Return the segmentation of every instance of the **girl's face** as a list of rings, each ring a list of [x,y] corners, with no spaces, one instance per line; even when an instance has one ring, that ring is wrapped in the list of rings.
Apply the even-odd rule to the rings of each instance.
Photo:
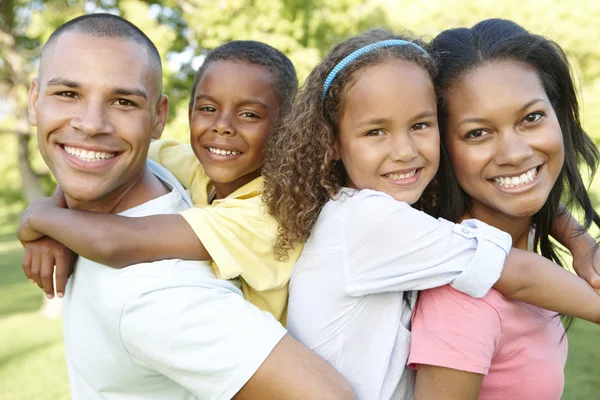
[[[558,177],[564,163],[564,152],[561,128],[536,71],[525,64],[512,61],[495,61],[477,68],[452,84],[446,94],[448,105],[448,114],[446,142],[450,156],[459,184],[471,198],[472,216],[485,220],[489,215],[516,217],[532,216],[541,209]]]
[[[357,79],[345,95],[345,103],[339,119],[339,135],[337,145],[338,154],[345,167],[348,186],[360,189],[367,188],[384,192],[398,200],[412,204],[417,201],[436,173],[439,165],[439,133],[437,119],[436,96],[432,82],[427,72],[415,64],[400,59],[396,59],[365,68],[358,72]]]

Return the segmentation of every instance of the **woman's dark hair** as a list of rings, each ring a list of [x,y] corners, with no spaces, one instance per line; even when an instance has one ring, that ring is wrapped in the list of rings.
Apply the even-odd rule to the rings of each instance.
[[[321,210],[327,201],[336,196],[345,179],[344,165],[336,159],[336,142],[338,134],[338,118],[344,104],[345,95],[363,69],[389,60],[402,59],[414,63],[425,70],[433,79],[435,67],[432,57],[409,45],[387,47],[365,53],[342,69],[334,79],[323,102],[321,98],[326,77],[340,61],[353,52],[367,45],[385,40],[395,39],[408,40],[423,47],[424,43],[381,29],[375,29],[349,39],[337,45],[309,75],[302,89],[294,99],[292,110],[283,120],[281,126],[268,139],[262,173],[265,179],[265,190],[263,198],[269,212],[278,219],[280,224],[274,252],[277,259],[287,259],[289,250],[297,244],[306,242]]]
[[[536,71],[558,119],[562,132],[565,157],[563,168],[543,207],[532,217],[536,230],[534,244],[546,258],[562,265],[557,249],[550,239],[553,222],[563,212],[561,200],[567,209],[580,211],[584,218],[583,227],[587,231],[593,222],[600,227],[600,217],[594,209],[579,170],[580,163],[587,167],[592,178],[596,171],[600,157],[599,151],[581,126],[578,101],[574,81],[567,58],[560,46],[548,38],[532,34],[514,22],[501,19],[487,19],[470,28],[449,29],[439,34],[431,43],[432,50],[438,59],[438,74],[435,80],[439,100],[438,111],[443,147],[448,111],[445,95],[452,84],[480,66],[495,61],[513,61],[529,65]],[[441,204],[438,211],[440,216],[456,222],[470,210],[469,197],[459,186],[456,178],[451,177],[439,182],[441,193],[452,196]]]

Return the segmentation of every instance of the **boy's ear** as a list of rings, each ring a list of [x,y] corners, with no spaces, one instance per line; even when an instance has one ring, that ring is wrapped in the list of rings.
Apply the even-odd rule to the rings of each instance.
[[[167,121],[169,110],[168,98],[166,95],[162,94],[156,105],[154,126],[152,133],[152,139],[159,139],[161,136]]]
[[[37,126],[37,104],[39,96],[39,82],[38,78],[34,78],[31,83],[29,90],[28,101],[28,117],[29,123],[33,126]]]

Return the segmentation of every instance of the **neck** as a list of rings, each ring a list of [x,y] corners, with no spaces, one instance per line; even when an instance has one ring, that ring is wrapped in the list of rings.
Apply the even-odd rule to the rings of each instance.
[[[71,197],[65,193],[65,197],[68,208],[96,212],[116,214],[140,205],[168,193],[167,189],[157,177],[145,166],[139,175],[136,179],[121,186],[99,199],[90,200],[83,200]]]
[[[507,215],[495,210],[477,204],[472,207],[469,217],[477,219],[505,232],[511,235],[513,243],[513,247],[521,249],[527,250],[528,238],[532,223],[532,216],[517,217]]]
[[[223,183],[212,181],[216,192],[216,199],[221,199],[227,197],[238,189],[249,183],[261,175],[260,170],[258,170],[251,173],[243,176],[239,178],[232,182]]]

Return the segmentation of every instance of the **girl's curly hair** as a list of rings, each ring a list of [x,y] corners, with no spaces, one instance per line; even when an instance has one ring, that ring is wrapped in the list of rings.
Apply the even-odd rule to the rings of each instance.
[[[334,198],[345,183],[345,172],[342,162],[336,159],[336,144],[338,133],[338,117],[343,108],[345,95],[359,76],[361,71],[367,67],[397,58],[413,62],[428,72],[432,79],[435,75],[435,65],[431,57],[410,46],[396,46],[379,49],[364,54],[340,71],[332,83],[323,102],[321,98],[325,79],[332,69],[344,58],[357,49],[382,40],[398,39],[411,41],[425,48],[425,44],[419,40],[397,35],[382,29],[374,29],[338,44],[309,75],[302,89],[295,97],[291,112],[281,121],[281,125],[268,139],[262,173],[265,179],[265,188],[263,198],[269,212],[278,219],[280,224],[274,251],[276,259],[287,259],[289,250],[297,243],[306,242],[321,210],[329,199]]]

